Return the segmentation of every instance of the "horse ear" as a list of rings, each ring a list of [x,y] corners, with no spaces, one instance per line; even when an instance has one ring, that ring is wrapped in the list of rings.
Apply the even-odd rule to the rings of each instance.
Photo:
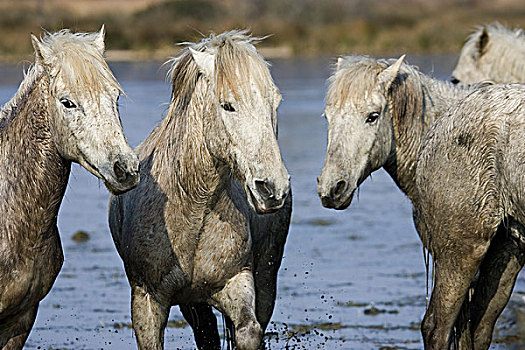
[[[100,51],[101,54],[104,54],[105,48],[105,42],[104,44],[105,36],[105,28],[104,23],[101,27],[94,40],[94,44],[96,48]]]
[[[338,56],[336,68],[338,70],[340,69],[342,64],[344,60],[343,57],[340,56],[339,58]]]
[[[378,76],[378,82],[381,87],[386,90],[388,90],[388,89],[397,76],[399,72],[401,66],[406,55],[402,55],[395,63],[391,65],[381,72]]]
[[[489,41],[489,35],[487,30],[484,26],[482,32],[476,42],[476,53],[478,58],[482,56],[485,52],[486,47]]]
[[[214,55],[207,52],[198,51],[190,47],[189,49],[191,53],[194,60],[202,73],[208,77],[212,77],[214,72],[215,60]]]
[[[38,38],[33,34],[31,34],[31,37],[32,45],[35,51],[35,62],[44,65],[52,58],[52,54],[51,50],[43,45],[42,44]]]

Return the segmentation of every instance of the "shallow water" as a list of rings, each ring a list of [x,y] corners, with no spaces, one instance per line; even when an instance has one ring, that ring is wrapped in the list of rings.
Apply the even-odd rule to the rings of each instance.
[[[322,207],[316,193],[316,179],[323,165],[326,137],[326,123],[322,116],[326,83],[332,62],[329,58],[277,60],[273,62],[272,73],[284,97],[279,110],[279,135],[283,158],[292,177],[294,208],[291,228],[279,277],[278,299],[267,339],[269,349],[422,349],[419,323],[425,310],[426,277],[421,244],[412,223],[410,203],[383,171],[378,171],[361,186],[359,196],[346,211],[333,211]],[[123,268],[112,242],[107,224],[107,192],[102,183],[75,164],[59,216],[59,224],[65,255],[64,266],[51,292],[41,303],[37,320],[26,345],[26,349],[120,349],[135,348],[135,341],[130,327],[130,294]],[[137,63],[113,64],[112,68],[127,94],[121,101],[120,108],[125,131],[131,145],[136,146],[164,116],[170,92],[159,63]],[[439,78],[447,79],[455,62],[454,57],[440,56],[431,58],[408,56],[408,61]],[[189,349],[194,347],[190,329],[179,322],[172,322],[165,332],[166,349]],[[22,66],[0,66],[0,101],[5,102],[13,95],[21,78]],[[501,339],[517,331],[512,319],[502,323],[496,338]],[[525,295],[525,278],[521,274],[516,285],[515,296]],[[90,234],[86,242],[73,241],[72,237],[80,229]],[[177,307],[171,309],[170,322],[182,319]],[[495,343],[493,349],[510,348],[508,343]]]

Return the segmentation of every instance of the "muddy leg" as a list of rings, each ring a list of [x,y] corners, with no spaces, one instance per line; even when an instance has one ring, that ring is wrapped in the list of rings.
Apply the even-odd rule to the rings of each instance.
[[[277,280],[278,270],[280,266],[284,244],[284,243],[279,247],[275,247],[280,249],[275,249],[266,255],[259,258],[255,265],[254,270],[255,273],[254,278],[256,297],[256,313],[257,319],[264,331],[269,323],[274,309],[277,290]]]
[[[254,282],[252,272],[248,270],[244,270],[229,280],[221,291],[212,296],[211,301],[217,309],[229,316],[235,327],[235,342],[238,350],[256,350],[260,347],[263,336],[263,331],[255,316],[255,299]]]
[[[23,349],[23,346],[28,338],[29,332],[26,332],[10,339],[7,343],[2,349],[3,350],[19,350]]]
[[[525,245],[521,242],[519,237],[524,237],[525,227],[512,220],[507,228],[502,224],[492,242],[488,252],[480,267],[480,276],[471,304],[471,316],[474,344],[474,349],[488,349],[491,343],[494,326],[496,321],[508,302],[515,284],[518,275],[525,263]]]
[[[282,255],[282,249],[280,249],[280,256],[278,253],[279,260],[271,260],[272,254],[269,255],[270,259],[261,259],[255,269],[255,276],[256,308],[256,316],[264,334],[269,323],[274,310],[277,291],[277,277]],[[264,340],[261,345],[260,349],[265,349]],[[284,242],[280,247],[284,249]]]
[[[471,303],[469,299],[472,294],[474,289],[472,284],[468,291],[457,318],[454,326],[454,330],[452,342],[451,346],[448,348],[451,350],[468,350],[473,349],[473,343],[471,327]]]
[[[38,305],[33,308],[25,312],[25,314],[18,318],[17,322],[18,328],[18,336],[12,337],[2,349],[3,350],[18,350],[22,349],[27,339],[32,328],[37,314]]]
[[[132,289],[131,303],[132,319],[133,328],[136,336],[138,348],[142,350],[163,350],[164,330],[166,326],[170,307],[162,305],[149,294],[145,292],[143,288],[135,285]]]
[[[275,276],[269,276],[268,279],[264,278],[256,279],[256,311],[257,319],[259,322],[263,331],[266,330],[272,316],[275,304],[277,283],[277,273],[275,273]],[[263,281],[267,281],[266,283]]]
[[[254,246],[254,274],[256,297],[256,312],[257,318],[264,332],[270,321],[274,309],[277,291],[277,281],[278,271],[281,265],[286,240],[290,223],[292,200],[292,196],[290,192],[283,207],[272,217],[266,217],[272,224],[264,223],[256,229],[264,232],[264,239]]]
[[[480,263],[488,248],[489,242],[470,240],[469,244],[465,244],[461,238],[454,242],[449,241],[453,238],[450,234],[447,238],[447,245],[434,256],[436,263],[435,285],[431,297],[430,303],[424,318],[422,325],[423,340],[426,349],[446,349],[449,345],[452,329],[468,290],[469,286],[475,275]]]
[[[184,317],[192,328],[194,335],[197,348],[201,350],[210,350],[221,349],[220,339],[217,328],[217,320],[211,306],[207,304],[192,304],[190,305],[186,304],[184,305],[180,305],[180,309]]]

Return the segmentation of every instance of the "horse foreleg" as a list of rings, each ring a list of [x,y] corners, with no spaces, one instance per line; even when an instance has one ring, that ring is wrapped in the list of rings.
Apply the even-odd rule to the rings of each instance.
[[[261,346],[263,335],[263,331],[255,315],[255,299],[254,280],[251,270],[243,270],[228,281],[223,289],[212,296],[211,300],[215,307],[228,316],[235,326],[235,342],[238,350],[257,350]]]
[[[435,283],[432,293],[430,303],[422,323],[422,330],[425,349],[447,349],[451,338],[452,328],[455,322],[470,285],[478,269],[479,265],[489,246],[489,241],[477,240],[470,240],[466,241],[459,235],[446,235],[447,239],[446,245],[437,250],[433,258],[436,262]]]
[[[268,247],[258,252],[254,260],[254,278],[256,297],[256,313],[257,319],[263,330],[266,330],[272,316],[275,304],[277,289],[277,280],[278,272],[281,262],[284,249],[284,242],[287,235],[281,235],[283,236],[266,243]]]
[[[525,227],[515,221],[511,221],[508,229],[501,224],[496,235],[492,241],[488,252],[480,267],[480,276],[471,303],[471,320],[475,350],[489,349],[492,338],[493,330],[497,319],[507,304],[515,284],[518,275],[525,263],[525,244],[519,239],[525,236]]]
[[[277,282],[277,271],[275,274],[265,273],[261,273],[259,270],[259,273],[255,280],[256,292],[256,312],[257,318],[263,330],[265,330],[269,323],[274,309],[276,296]]]
[[[207,304],[186,304],[180,305],[180,309],[184,317],[191,327],[193,331],[197,348],[201,350],[220,350],[221,348],[220,340],[217,328],[217,320],[211,306]]]
[[[264,238],[254,246],[254,264],[253,268],[254,274],[256,297],[256,312],[257,318],[264,332],[270,321],[274,309],[277,291],[277,278],[279,269],[281,264],[290,223],[292,202],[291,190],[283,207],[277,213],[258,219],[261,220],[266,219],[257,229],[264,233]]]
[[[30,309],[23,314],[17,318],[16,322],[17,326],[17,335],[9,339],[3,348],[0,346],[1,350],[18,350],[22,349],[28,337],[34,323],[37,313],[38,307],[38,303],[36,306]]]
[[[136,285],[132,287],[131,303],[132,323],[137,342],[138,348],[142,350],[162,350],[164,341],[164,332],[169,314],[169,307],[160,303],[151,295],[146,292],[142,287]]]
[[[456,320],[454,327],[454,336],[453,343],[450,344],[449,350],[469,350],[473,349],[473,343],[471,327],[471,303],[468,296],[466,296],[463,303],[460,311]],[[471,295],[474,289],[475,288],[471,285],[468,290],[468,294]]]

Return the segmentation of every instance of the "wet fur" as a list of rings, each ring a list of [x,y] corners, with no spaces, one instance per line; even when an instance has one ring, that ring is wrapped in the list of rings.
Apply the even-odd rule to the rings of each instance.
[[[451,336],[456,317],[462,317],[460,309],[477,272],[480,276],[470,300],[472,327],[467,335],[459,345],[463,348],[487,349],[490,345],[494,323],[508,301],[518,272],[525,262],[522,244],[513,237],[520,237],[524,231],[525,217],[523,191],[523,149],[521,140],[525,131],[525,105],[523,101],[524,87],[520,85],[495,85],[480,88],[455,106],[430,129],[423,143],[417,166],[417,197],[415,201],[414,217],[416,225],[435,261],[435,284],[430,303],[422,325],[425,347],[431,349],[445,348],[454,340]]]
[[[469,89],[461,87],[429,77],[420,72],[416,67],[403,63],[398,74],[385,90],[379,88],[378,75],[396,61],[357,56],[341,57],[338,67],[329,80],[330,84],[327,96],[327,106],[332,106],[344,113],[350,104],[358,110],[370,103],[369,98],[375,89],[380,89],[380,93],[384,96],[386,103],[383,117],[391,131],[393,142],[389,139],[379,138],[374,142],[377,147],[389,147],[380,153],[387,155],[382,159],[370,159],[369,163],[375,165],[360,175],[362,181],[374,170],[384,167],[402,191],[412,200],[415,188],[415,170],[418,151],[424,135],[430,127],[449,107],[455,101],[468,93]],[[323,172],[328,170],[332,166],[336,169],[346,168],[337,160],[338,156],[334,155],[334,163],[330,163],[327,158]],[[351,135],[343,141],[349,143],[353,142],[360,143],[358,139],[359,135]],[[356,118],[359,116],[349,115],[344,118]]]
[[[36,45],[47,52],[43,55],[37,52],[35,64],[30,68],[15,95],[3,108],[0,117],[0,194],[0,349],[22,349],[35,320],[39,303],[49,292],[62,266],[63,256],[57,225],[57,217],[68,180],[72,159],[66,159],[59,150],[66,147],[59,143],[59,114],[56,110],[55,78],[64,74],[62,64],[74,69],[75,77],[81,77],[82,86],[70,86],[69,91],[79,91],[92,84],[94,97],[104,93],[98,90],[103,83],[119,88],[103,59],[100,49],[92,44],[103,39],[103,32],[88,34],[73,34],[66,30],[52,34],[48,34]],[[50,58],[48,54],[53,55],[55,62],[44,62],[44,57]],[[69,82],[79,84],[78,80]],[[87,54],[91,59],[83,58]],[[115,129],[115,134],[122,130]]]
[[[172,99],[167,116],[137,149],[141,163],[141,181],[137,189],[124,195],[111,198],[109,216],[110,228],[118,251],[123,260],[132,291],[132,318],[139,349],[163,349],[164,330],[171,305],[179,305],[184,316],[193,328],[197,346],[201,349],[220,348],[216,322],[211,305],[230,318],[235,326],[235,336],[238,349],[257,349],[261,344],[262,336],[272,314],[276,296],[276,280],[290,221],[291,207],[291,194],[289,194],[283,207],[273,214],[258,215],[248,203],[245,190],[239,181],[243,176],[229,166],[229,160],[219,160],[211,153],[205,141],[207,124],[219,117],[212,112],[217,103],[216,97],[222,100],[232,93],[242,96],[249,80],[256,81],[256,88],[266,92],[276,91],[265,63],[253,47],[255,40],[242,31],[232,31],[205,39],[200,43],[187,45],[197,52],[210,51],[217,54],[215,66],[218,72],[210,84],[196,64],[188,47],[173,60],[169,77],[173,87]],[[260,149],[261,159],[269,158],[268,150]],[[269,120],[276,128],[276,114]]]
[[[344,155],[341,151],[345,146],[338,147],[336,140],[331,140],[333,146],[328,148],[324,167],[320,179],[320,194],[329,192],[323,189],[335,180],[340,173],[359,171],[359,179],[364,180],[373,171],[381,167],[387,171],[398,186],[414,204],[417,200],[416,172],[418,152],[425,135],[434,123],[442,117],[453,104],[484,84],[472,86],[468,88],[437,80],[420,73],[417,68],[404,63],[389,85],[384,87],[380,86],[379,77],[387,68],[394,64],[394,60],[378,60],[368,57],[353,56],[341,58],[336,70],[330,79],[330,85],[327,97],[327,108],[335,107],[345,114],[343,121],[348,124],[348,118],[365,118],[345,111],[363,110],[370,104],[374,91],[378,90],[385,100],[385,109],[381,117],[391,132],[378,134],[372,147],[383,151],[364,154],[368,167],[364,169],[356,169],[358,164],[363,164],[359,157]],[[457,329],[469,329],[470,308],[476,311],[484,301],[477,301],[473,304],[464,303],[466,319],[458,321]],[[357,133],[351,130],[340,139],[342,143],[360,145],[364,144]],[[472,136],[466,133],[458,138],[459,143],[466,145],[472,143]],[[428,237],[418,229],[422,242],[428,247]],[[428,277],[429,257],[426,255],[427,271]],[[494,301],[498,300],[498,292],[494,292]],[[458,338],[468,333],[459,331]],[[471,318],[480,318],[480,315],[473,314]],[[484,323],[490,325],[491,320]],[[500,294],[507,294],[504,290]],[[377,154],[383,155],[381,159]]]
[[[461,84],[470,84],[488,80],[498,83],[525,82],[525,34],[521,28],[511,29],[504,26],[498,23],[492,24],[479,27],[467,40],[461,52],[457,65],[452,74],[453,78],[457,79]]]

